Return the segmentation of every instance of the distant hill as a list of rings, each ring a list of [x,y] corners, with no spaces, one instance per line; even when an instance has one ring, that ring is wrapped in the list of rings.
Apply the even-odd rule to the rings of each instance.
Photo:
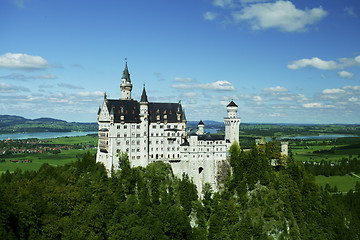
[[[98,127],[97,123],[87,123],[69,122],[62,120],[49,118],[28,119],[20,116],[10,115],[0,115],[0,134],[11,133],[37,132],[59,132],[82,131],[97,131]]]
[[[218,129],[220,130],[225,128],[223,127],[225,127],[223,122],[219,122],[210,120],[204,120],[203,122],[206,129]],[[192,129],[196,128],[199,122],[200,121],[187,121],[187,127],[194,128]]]

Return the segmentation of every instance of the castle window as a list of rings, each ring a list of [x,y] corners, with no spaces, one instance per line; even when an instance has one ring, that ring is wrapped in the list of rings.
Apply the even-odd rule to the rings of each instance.
[[[135,140],[132,140],[131,144],[134,145],[135,144]]]
[[[140,156],[137,156],[137,159],[140,159]]]
[[[135,129],[135,125],[130,126],[133,128],[131,129]]]
[[[160,129],[164,128],[163,127],[163,125],[160,125]]]
[[[117,133],[117,137],[120,138],[120,133]]]
[[[169,125],[166,127],[169,129],[172,127]]]
[[[141,149],[137,148],[137,152],[140,152],[140,150]]]
[[[126,145],[129,145],[129,140],[127,140],[126,143]]]
[[[140,145],[140,140],[137,140],[137,145]]]
[[[117,125],[117,129],[120,129],[120,125]]]
[[[140,125],[137,125],[137,129],[140,129]]]
[[[124,129],[127,129],[127,125],[124,125]]]
[[[124,137],[127,137],[127,134],[125,132]]]
[[[158,133],[156,133],[156,136],[158,136]]]
[[[135,156],[132,156],[132,159],[135,160]]]
[[[137,135],[136,133],[136,137],[139,138],[140,136],[139,132]]]
[[[156,125],[152,125],[154,126],[151,128],[156,129]]]

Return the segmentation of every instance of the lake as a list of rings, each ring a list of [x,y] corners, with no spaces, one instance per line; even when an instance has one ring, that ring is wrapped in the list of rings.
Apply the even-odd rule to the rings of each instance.
[[[336,139],[346,137],[360,137],[357,135],[353,135],[335,134],[331,134],[327,135],[321,135],[303,136],[285,137],[276,138],[279,140],[289,139],[294,140],[323,140]]]
[[[85,136],[89,134],[97,134],[97,132],[36,132],[32,133],[24,133],[4,134],[0,134],[0,140],[13,139],[26,139],[30,138],[45,139],[51,138],[68,137],[81,136]]]

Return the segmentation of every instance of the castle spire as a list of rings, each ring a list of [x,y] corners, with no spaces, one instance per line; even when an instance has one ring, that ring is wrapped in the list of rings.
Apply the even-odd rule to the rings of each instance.
[[[127,81],[127,82],[131,83],[130,75],[128,70],[127,63],[127,58],[125,58],[126,62],[125,69],[124,68],[122,79],[126,79]]]
[[[145,88],[145,83],[144,85],[143,90],[141,98],[141,102],[148,102],[148,100]]]

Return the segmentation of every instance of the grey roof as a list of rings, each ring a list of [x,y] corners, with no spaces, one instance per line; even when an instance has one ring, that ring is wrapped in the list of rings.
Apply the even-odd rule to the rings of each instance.
[[[145,84],[144,86],[141,98],[141,100],[139,101],[144,102],[148,102],[147,93],[146,95]]]
[[[199,121],[198,125],[204,125],[203,121],[201,119],[200,122]]]
[[[121,116],[124,116],[124,122],[129,123],[140,123],[140,102],[133,100],[121,100],[107,99],[106,104],[110,113],[114,115],[114,122],[121,122]],[[148,103],[148,108],[149,118],[150,122],[157,122],[157,116],[160,115],[160,122],[164,122],[165,120],[164,114],[167,116],[167,122],[172,123],[181,122],[183,114],[181,104],[177,103]],[[180,120],[178,121],[177,114],[180,108]]]
[[[126,64],[124,71],[123,72],[122,80],[123,79],[125,79],[129,82],[131,82],[130,76],[127,65],[127,61]]]
[[[232,101],[226,106],[228,107],[232,106],[235,107],[239,107]]]
[[[221,140],[225,140],[225,136],[224,135],[212,134],[209,133],[201,135],[198,136],[198,140],[212,141]]]

